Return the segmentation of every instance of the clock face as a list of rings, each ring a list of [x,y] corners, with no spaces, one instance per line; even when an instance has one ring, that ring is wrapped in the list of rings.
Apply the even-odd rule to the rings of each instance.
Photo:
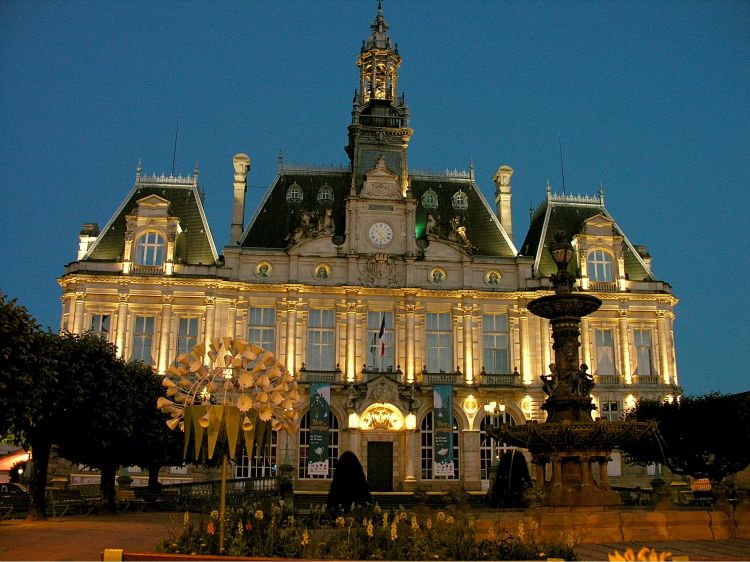
[[[386,222],[376,222],[369,228],[369,240],[375,245],[380,246],[384,246],[391,242],[393,235],[393,230]]]

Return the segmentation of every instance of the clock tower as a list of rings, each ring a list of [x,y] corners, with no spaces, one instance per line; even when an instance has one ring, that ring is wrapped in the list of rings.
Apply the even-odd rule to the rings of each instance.
[[[372,33],[362,46],[357,62],[360,72],[360,90],[355,92],[347,151],[351,161],[352,174],[349,197],[347,201],[347,251],[349,255],[401,256],[409,260],[416,256],[415,220],[417,201],[412,197],[409,187],[407,149],[413,130],[408,127],[409,115],[403,96],[398,96],[398,71],[401,61],[397,46],[392,43],[379,1],[376,18],[371,25]]]
[[[372,34],[363,43],[357,61],[360,73],[360,90],[354,94],[351,124],[348,129],[349,141],[346,150],[352,165],[351,195],[358,195],[364,187],[365,174],[376,166],[379,158],[383,157],[386,167],[397,174],[401,194],[405,196],[408,188],[407,147],[413,131],[409,126],[409,113],[403,95],[398,97],[398,71],[401,61],[397,46],[392,43],[379,1],[376,18],[371,25]]]

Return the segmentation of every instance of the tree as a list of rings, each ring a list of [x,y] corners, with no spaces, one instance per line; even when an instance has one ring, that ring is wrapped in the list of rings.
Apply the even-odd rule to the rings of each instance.
[[[170,430],[166,423],[171,417],[167,414],[161,413],[156,407],[157,399],[165,394],[161,382],[161,378],[155,375],[152,368],[139,362],[128,363],[128,378],[139,387],[139,394],[143,394],[142,398],[136,404],[136,419],[129,449],[134,452],[134,464],[147,467],[149,476],[148,489],[155,490],[159,488],[158,477],[161,466],[183,465],[184,432]]]
[[[345,451],[339,458],[329,491],[327,499],[327,506],[330,511],[335,512],[341,509],[346,512],[350,510],[353,505],[362,506],[372,503],[372,498],[364,471],[360,462],[356,455],[350,451]]]
[[[124,361],[117,357],[115,347],[94,333],[78,334],[64,333],[59,336],[60,372],[65,374],[65,380],[74,381],[79,391],[70,398],[61,423],[66,429],[55,441],[61,455],[70,461],[99,469],[101,473],[101,482],[100,486],[103,506],[106,510],[114,511],[116,506],[115,489],[115,479],[119,466],[133,454],[128,448],[135,418],[135,407],[140,395],[140,389],[128,379],[128,370]]]
[[[30,503],[27,517],[33,520],[46,519],[46,492],[47,472],[51,448],[56,433],[59,429],[57,422],[63,404],[59,399],[57,390],[59,381],[55,353],[55,335],[50,333],[42,332],[36,321],[25,308],[0,293],[0,435],[5,436],[17,445],[32,451],[33,457],[30,479]]]
[[[632,442],[622,446],[627,461],[636,464],[665,463],[673,473],[700,478],[708,478],[717,485],[726,477],[743,469],[750,464],[750,392],[739,395],[724,395],[712,393],[702,396],[681,398],[672,402],[645,400],[640,400],[627,417],[641,421],[655,420],[659,427],[657,437]]]

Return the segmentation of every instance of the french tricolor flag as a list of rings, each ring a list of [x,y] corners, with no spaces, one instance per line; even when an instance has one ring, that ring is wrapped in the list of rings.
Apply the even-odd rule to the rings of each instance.
[[[380,351],[381,359],[384,355],[385,349],[385,338],[384,334],[385,330],[385,314],[381,318],[381,324],[378,337],[380,341]]]

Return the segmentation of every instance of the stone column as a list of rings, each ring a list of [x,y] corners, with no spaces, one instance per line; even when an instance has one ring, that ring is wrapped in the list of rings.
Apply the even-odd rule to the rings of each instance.
[[[159,352],[158,369],[159,373],[164,373],[168,367],[169,359],[169,345],[170,341],[172,312],[173,295],[166,294],[162,296],[162,304],[161,327],[159,346]]]
[[[206,355],[210,347],[211,341],[214,337],[215,321],[215,315],[216,299],[212,296],[205,296],[205,304],[206,316],[204,337],[206,348]]]
[[[464,375],[466,384],[472,384],[474,381],[474,376],[473,369],[474,365],[473,354],[473,332],[472,305],[464,305],[462,310],[463,314],[463,340],[464,348],[463,352],[464,356]]]
[[[297,304],[296,300],[289,299],[287,303],[287,332],[286,336],[287,340],[286,353],[286,366],[290,374],[296,374],[296,346]]]
[[[118,303],[116,341],[117,353],[120,358],[124,358],[125,356],[126,337],[129,293],[120,292],[118,296],[119,304]]]
[[[417,479],[415,473],[415,464],[414,460],[415,456],[417,434],[416,430],[408,430],[407,433],[405,457],[406,457],[405,476],[405,482],[416,482]]]
[[[237,311],[237,301],[232,300],[229,305],[228,313],[227,324],[225,332],[228,337],[234,339],[236,335]]]
[[[549,326],[550,328],[549,321],[543,318],[539,317],[542,358],[543,363],[542,366],[542,372],[547,374],[548,366],[551,362],[551,340]]]
[[[530,346],[528,324],[528,312],[526,308],[519,308],[519,315],[521,359],[521,373],[523,378],[524,384],[531,384],[533,378],[531,371],[529,350]]]
[[[346,304],[346,370],[345,375],[347,381],[354,381],[356,374],[356,316],[357,304],[355,296],[350,296]]]
[[[581,359],[583,363],[590,367],[591,365],[590,338],[590,326],[588,317],[581,318]]]
[[[415,378],[415,345],[416,335],[415,324],[416,326],[415,318],[416,306],[412,303],[408,303],[405,305],[406,315],[406,343],[405,347],[406,355],[406,378],[408,383],[414,382]]]
[[[669,354],[669,349],[667,341],[667,335],[669,331],[669,324],[665,311],[658,311],[657,315],[657,325],[659,352],[661,372],[661,376],[664,384],[670,384]]]
[[[626,384],[632,384],[632,371],[630,363],[630,352],[627,314],[627,310],[619,310],[619,328],[620,350],[621,351],[620,358]]]
[[[78,334],[83,333],[83,325],[85,306],[85,292],[76,292],[75,301],[74,317],[73,326],[73,333]]]

